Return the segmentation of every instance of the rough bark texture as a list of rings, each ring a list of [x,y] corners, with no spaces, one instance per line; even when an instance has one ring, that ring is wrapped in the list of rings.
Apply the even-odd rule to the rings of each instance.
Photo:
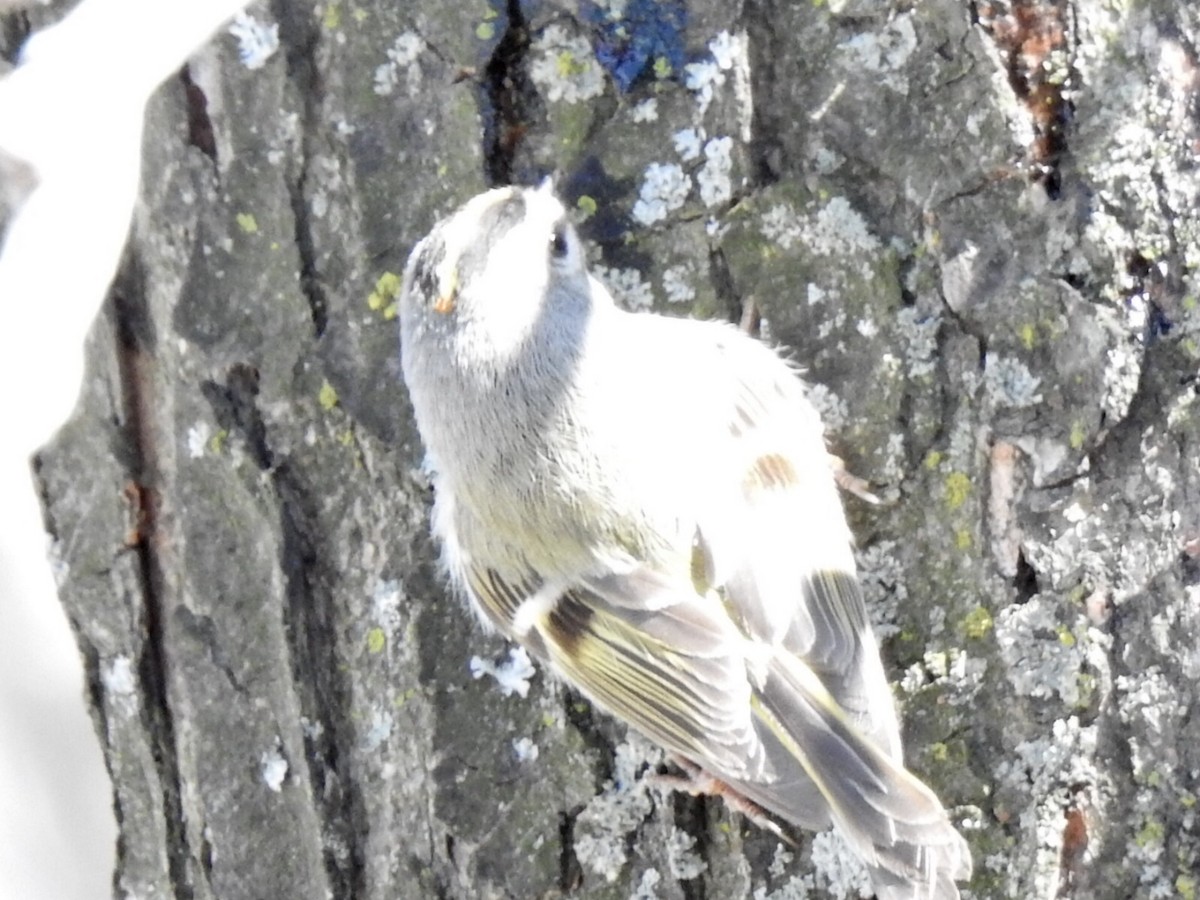
[[[79,637],[121,827],[117,895],[204,898],[644,897],[683,898],[855,896],[861,881],[827,836],[791,850],[715,802],[665,794],[645,779],[646,746],[539,673],[524,698],[473,676],[468,661],[512,662],[441,586],[426,528],[429,494],[399,372],[394,298],[406,253],[438,216],[487,185],[558,171],[560,192],[579,206],[600,273],[628,304],[742,320],[789,349],[817,387],[835,451],[883,497],[878,507],[849,498],[865,582],[904,716],[908,759],[961,820],[977,859],[971,897],[1194,898],[1200,890],[1200,415],[1199,239],[1200,10],[1177,0],[834,2],[383,3],[252,6],[261,23],[278,22],[281,49],[256,71],[240,64],[236,39],[222,34],[149,104],[142,194],[121,275],[88,347],[90,373],[76,414],[37,462],[64,598]]]

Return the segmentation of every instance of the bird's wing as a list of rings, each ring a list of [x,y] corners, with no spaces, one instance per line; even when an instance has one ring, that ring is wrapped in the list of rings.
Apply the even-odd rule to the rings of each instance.
[[[722,495],[724,506],[709,511],[700,521],[698,548],[706,560],[695,568],[706,573],[749,638],[770,648],[767,665],[753,677],[752,705],[770,767],[781,776],[772,784],[735,779],[734,787],[783,817],[801,822],[811,807],[813,785],[820,791],[835,823],[870,866],[877,886],[898,885],[892,896],[958,898],[953,879],[970,875],[970,852],[930,790],[903,767],[895,709],[855,573],[850,540],[818,418],[793,373],[761,345],[730,339],[717,345],[727,364],[729,441],[724,469],[738,478]]]
[[[704,566],[749,637],[790,653],[814,671],[851,718],[889,752],[899,755],[899,736],[890,693],[880,662],[853,564],[852,545],[824,441],[820,420],[794,373],[768,347],[718,329],[715,339],[727,434],[720,464],[726,480],[725,490],[711,493],[721,500],[700,514],[698,545],[706,561]]]
[[[752,779],[764,778],[762,748],[753,721],[744,655],[745,643],[716,596],[700,597],[687,582],[677,583],[662,575],[640,567],[623,574],[608,573],[561,588],[507,583],[494,571],[472,571],[467,583],[490,617],[608,712],[623,718],[659,744],[709,769]]]

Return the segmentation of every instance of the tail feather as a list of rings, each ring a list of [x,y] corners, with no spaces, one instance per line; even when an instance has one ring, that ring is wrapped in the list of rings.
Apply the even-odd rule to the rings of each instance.
[[[768,784],[737,782],[736,787],[771,812],[802,827],[818,827],[831,821],[866,862],[881,900],[957,900],[959,893],[953,881],[969,878],[972,866],[969,847],[951,823],[938,799],[926,786],[854,726],[813,672],[795,657],[779,655],[772,663],[766,680],[754,699],[756,720],[779,779]]]

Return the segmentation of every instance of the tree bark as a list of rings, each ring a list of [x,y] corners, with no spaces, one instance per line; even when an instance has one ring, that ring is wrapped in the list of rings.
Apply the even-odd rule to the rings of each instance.
[[[37,475],[62,575],[60,593],[78,635],[121,830],[116,895],[215,898],[848,897],[866,883],[828,835],[791,849],[716,802],[668,794],[645,777],[655,752],[540,672],[522,697],[472,673],[471,659],[508,667],[514,660],[445,590],[427,532],[428,486],[400,375],[395,302],[405,255],[438,217],[486,186],[556,173],[559,192],[579,209],[598,273],[627,305],[745,321],[801,364],[829,423],[831,447],[883,502],[847,498],[867,593],[904,717],[907,759],[960,821],[976,856],[972,897],[1193,898],[1200,889],[1200,461],[1199,396],[1200,10],[1174,1],[869,2],[510,2],[505,5],[282,3],[250,9],[259,23],[277,23],[280,48],[257,70],[241,63],[236,38],[223,33],[155,95],[147,111],[141,194],[122,268],[88,344],[88,373],[76,414],[37,459]]]

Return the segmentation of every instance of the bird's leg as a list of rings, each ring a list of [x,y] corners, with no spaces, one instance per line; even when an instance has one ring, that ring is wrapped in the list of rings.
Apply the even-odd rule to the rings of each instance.
[[[667,791],[680,791],[693,796],[709,795],[721,797],[732,811],[744,815],[756,825],[772,833],[792,847],[797,843],[785,833],[766,810],[728,784],[715,777],[687,758],[671,753],[669,760],[685,772],[682,776],[651,772],[646,777],[647,783]]]
[[[849,471],[845,466],[844,461],[839,457],[829,453],[830,461],[835,481],[839,488],[858,497],[866,502],[876,505],[881,502],[879,497],[871,491],[867,481]]]

